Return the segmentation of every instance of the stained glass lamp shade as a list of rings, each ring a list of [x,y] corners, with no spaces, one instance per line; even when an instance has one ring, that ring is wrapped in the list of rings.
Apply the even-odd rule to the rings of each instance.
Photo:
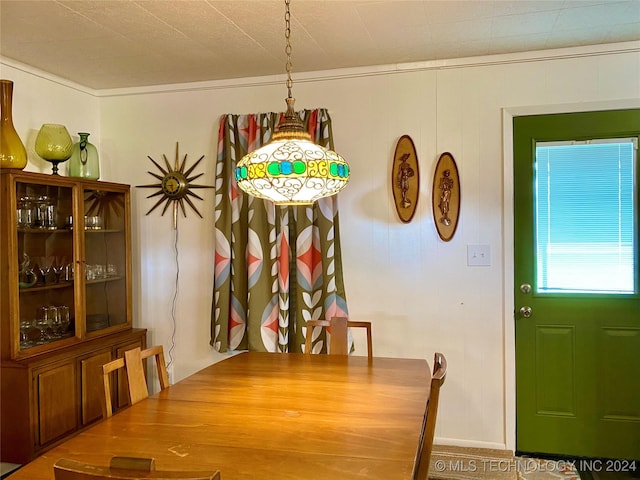
[[[305,131],[301,121],[293,110],[293,98],[287,98],[288,108],[284,120],[280,125],[269,143],[243,157],[237,164],[235,171],[235,177],[238,187],[250,195],[272,201],[278,205],[301,205],[310,204],[323,197],[334,195],[344,188],[348,181],[350,169],[346,161],[337,153],[312,142],[310,134]]]

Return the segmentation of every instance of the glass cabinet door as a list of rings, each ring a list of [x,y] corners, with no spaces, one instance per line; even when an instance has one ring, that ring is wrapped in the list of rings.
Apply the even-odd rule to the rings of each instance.
[[[122,326],[128,323],[127,266],[127,198],[124,191],[111,191],[107,189],[93,189],[85,188],[83,192],[84,212],[84,268],[86,333],[100,332],[112,327]]]
[[[16,202],[17,260],[19,303],[19,347],[20,351],[74,337],[76,333],[75,327],[74,238],[72,226],[73,210],[73,188],[69,186],[36,184],[17,181],[15,185]]]
[[[104,336],[131,328],[130,185],[86,180],[28,172],[15,172],[2,169],[0,177],[2,184],[0,191],[0,244],[0,283],[4,287],[0,291],[0,343],[2,359],[24,359],[97,337]]]

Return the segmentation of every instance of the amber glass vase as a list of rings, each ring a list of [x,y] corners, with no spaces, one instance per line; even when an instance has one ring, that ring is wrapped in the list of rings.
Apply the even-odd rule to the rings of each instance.
[[[0,82],[0,103],[1,109],[0,132],[0,168],[24,169],[27,164],[27,155],[25,147],[17,133],[13,125],[12,112],[13,81],[1,79]]]

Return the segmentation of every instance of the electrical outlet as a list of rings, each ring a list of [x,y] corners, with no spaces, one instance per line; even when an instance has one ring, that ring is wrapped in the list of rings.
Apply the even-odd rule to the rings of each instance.
[[[491,261],[490,246],[485,244],[480,244],[476,245],[467,245],[467,266],[491,266]]]
[[[169,384],[173,385],[174,383],[174,372],[173,365],[171,365],[167,367],[167,372],[169,383]]]

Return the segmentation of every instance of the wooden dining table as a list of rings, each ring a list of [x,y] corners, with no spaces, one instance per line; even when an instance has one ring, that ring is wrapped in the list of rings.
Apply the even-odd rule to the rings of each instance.
[[[107,466],[112,456],[154,457],[159,470],[220,470],[222,480],[339,480],[360,479],[411,480],[422,431],[431,375],[426,359],[375,358],[371,361],[359,356],[314,355],[244,352],[212,365],[90,427],[43,454],[11,475],[10,480],[53,480],[53,465],[61,457]]]

